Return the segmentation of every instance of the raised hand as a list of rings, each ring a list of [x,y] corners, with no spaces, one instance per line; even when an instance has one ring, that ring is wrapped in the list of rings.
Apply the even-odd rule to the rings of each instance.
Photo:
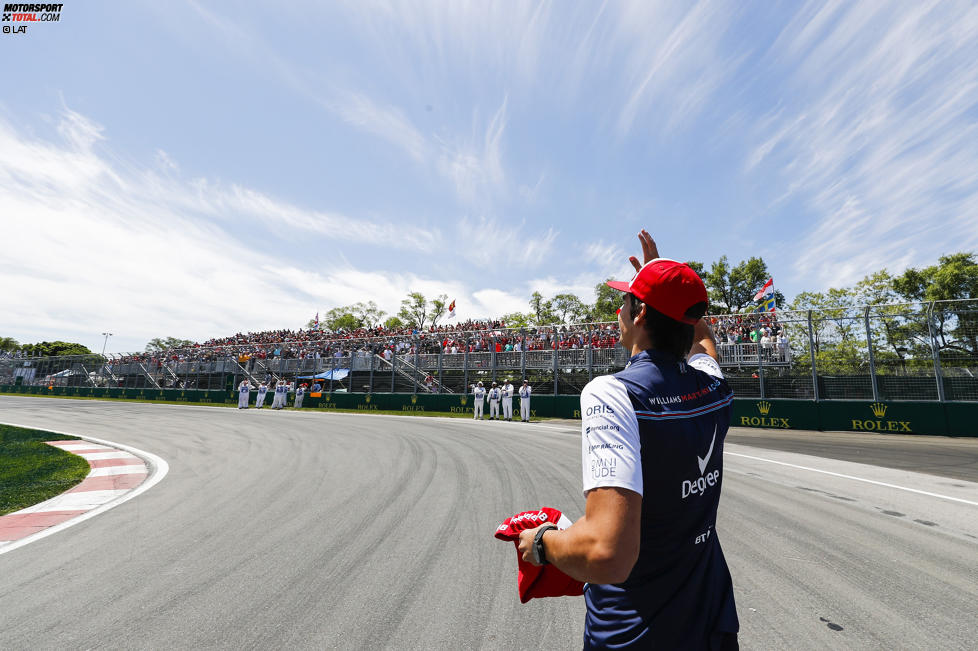
[[[644,262],[640,264],[636,256],[630,256],[629,260],[637,272],[641,269],[644,264],[660,257],[656,244],[647,230],[642,229],[638,236],[642,246]]]

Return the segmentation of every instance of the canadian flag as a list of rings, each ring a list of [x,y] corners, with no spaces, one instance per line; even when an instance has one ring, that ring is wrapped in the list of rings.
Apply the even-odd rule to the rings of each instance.
[[[448,308],[449,314],[447,318],[452,319],[456,317],[455,307],[456,303],[457,302],[453,299],[451,303]]]
[[[768,294],[773,292],[773,277],[766,282],[762,288],[754,297],[753,301],[759,301],[763,298]]]

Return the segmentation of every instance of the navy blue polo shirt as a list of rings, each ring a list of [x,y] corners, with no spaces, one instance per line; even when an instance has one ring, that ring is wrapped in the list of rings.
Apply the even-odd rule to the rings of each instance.
[[[584,648],[708,648],[711,636],[739,630],[731,578],[716,533],[716,516],[721,491],[723,443],[730,423],[733,394],[715,360],[700,353],[681,363],[667,353],[644,351],[632,357],[623,371],[588,382],[581,396],[584,494],[597,487],[620,487],[642,494],[641,543],[638,560],[624,584],[588,584],[585,591],[587,609]]]

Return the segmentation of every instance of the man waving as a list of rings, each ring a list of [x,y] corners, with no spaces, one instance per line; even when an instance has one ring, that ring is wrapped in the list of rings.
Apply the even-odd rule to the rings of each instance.
[[[585,516],[563,531],[548,523],[522,533],[519,547],[525,561],[537,564],[552,563],[566,574],[586,583],[585,649],[737,649],[738,624],[731,577],[717,536],[716,524],[723,472],[723,446],[729,423],[733,395],[720,370],[712,332],[703,317],[707,307],[707,294],[702,281],[688,265],[659,257],[653,240],[644,229],[640,235],[646,264],[631,259],[637,272],[630,282],[608,282],[610,286],[625,293],[619,314],[620,342],[632,355],[624,371],[592,380],[581,395],[583,480],[585,497]]]

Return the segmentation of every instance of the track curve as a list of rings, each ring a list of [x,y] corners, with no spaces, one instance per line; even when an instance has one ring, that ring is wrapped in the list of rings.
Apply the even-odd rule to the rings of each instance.
[[[151,491],[98,517],[0,557],[0,648],[288,647],[309,648],[580,648],[583,625],[583,600],[575,598],[517,601],[514,548],[491,537],[500,520],[515,512],[544,505],[560,507],[574,519],[582,513],[579,431],[573,426],[475,422],[468,420],[286,412],[0,397],[0,420],[112,439],[156,453],[169,463],[169,476]],[[978,595],[974,558],[978,557],[978,533],[951,523],[978,513],[978,508],[893,495],[878,487],[851,488],[841,480],[812,475],[800,479],[730,456],[718,530],[735,578],[744,647],[967,646],[978,632],[972,611]],[[885,514],[907,498],[906,513],[933,509],[931,526]],[[971,483],[956,480],[959,493],[972,490]]]

